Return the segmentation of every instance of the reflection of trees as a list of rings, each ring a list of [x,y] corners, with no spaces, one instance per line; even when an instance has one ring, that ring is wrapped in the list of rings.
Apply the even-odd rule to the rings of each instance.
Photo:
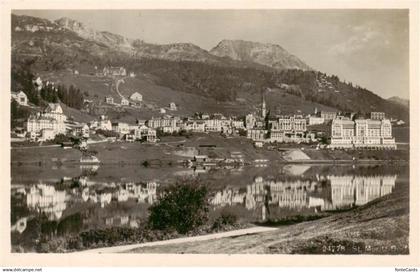
[[[57,226],[57,233],[60,235],[64,235],[72,233],[78,233],[82,228],[83,222],[82,217],[80,213],[76,213],[76,214],[71,215],[64,218],[65,219],[60,220]]]
[[[21,218],[26,217],[30,215],[30,211],[23,200],[23,195],[19,195],[21,194],[17,195],[12,195],[11,198],[11,224],[13,224],[18,220]]]

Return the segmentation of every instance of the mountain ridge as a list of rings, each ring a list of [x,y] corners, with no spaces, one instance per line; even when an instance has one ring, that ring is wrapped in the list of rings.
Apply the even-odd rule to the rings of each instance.
[[[396,96],[393,96],[387,99],[387,100],[393,103],[394,103],[404,106],[408,108],[409,106],[409,99],[404,99],[400,97]]]
[[[12,27],[16,33],[18,28],[20,32],[30,29],[34,29],[33,33],[40,31],[53,32],[58,32],[66,30],[71,32],[78,36],[96,44],[100,44],[118,52],[127,54],[133,57],[142,58],[154,58],[175,61],[196,61],[228,66],[249,67],[264,69],[304,69],[308,66],[294,56],[290,54],[279,45],[276,46],[284,51],[284,55],[290,58],[296,58],[294,62],[287,60],[281,64],[275,65],[266,65],[264,62],[254,61],[250,58],[245,60],[232,59],[225,56],[219,56],[196,45],[191,43],[183,43],[155,44],[146,42],[140,39],[133,39],[127,38],[121,35],[112,33],[108,31],[98,31],[91,28],[80,22],[67,17],[63,17],[53,21],[45,19],[23,15],[16,15],[12,14]],[[48,30],[38,25],[45,24],[47,21],[51,29]],[[23,22],[26,25],[19,25]],[[96,52],[90,52],[92,55]],[[291,63],[294,65],[287,65]]]
[[[45,71],[49,73],[60,73],[66,70],[78,70],[81,74],[94,75],[96,67],[113,66],[123,66],[129,71],[149,76],[154,79],[154,84],[166,87],[178,92],[194,94],[228,103],[238,104],[245,99],[251,108],[255,106],[262,90],[271,89],[277,96],[276,102],[281,108],[290,107],[281,97],[292,97],[314,104],[319,103],[339,110],[356,112],[387,111],[389,115],[407,119],[408,110],[401,105],[388,101],[365,89],[342,81],[336,76],[329,76],[311,69],[275,69],[278,61],[262,64],[253,61],[263,60],[272,53],[288,56],[289,66],[294,67],[294,56],[284,51],[281,46],[272,44],[266,45],[260,43],[243,41],[239,42],[239,48],[228,47],[244,55],[239,61],[227,56],[217,56],[191,43],[178,43],[163,45],[150,44],[139,40],[126,40],[121,36],[106,33],[99,39],[91,39],[85,38],[68,28],[69,23],[87,36],[96,37],[98,35],[73,22],[62,18],[60,24],[43,19],[27,16],[12,16],[12,67],[20,66],[24,69],[30,69],[36,73]],[[260,48],[256,50],[261,58],[253,59],[254,54],[249,54],[255,46]],[[240,48],[244,42],[248,44],[242,53]],[[232,44],[223,39],[218,45],[223,44]],[[119,50],[121,42],[126,50]],[[295,99],[294,106],[299,107]],[[131,42],[129,47],[124,45]]]
[[[295,56],[291,54],[281,46],[277,44],[254,42],[256,41],[232,40],[224,39],[209,51],[211,54],[223,57],[227,56],[235,60],[255,62],[264,65],[280,70],[285,69],[291,69],[312,70],[312,68]]]

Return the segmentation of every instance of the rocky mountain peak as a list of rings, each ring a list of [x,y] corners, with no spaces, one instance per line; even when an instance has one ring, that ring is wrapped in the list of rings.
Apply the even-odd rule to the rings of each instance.
[[[286,69],[292,69],[311,70],[311,68],[304,62],[288,52],[283,48],[277,44],[273,44],[239,40],[223,40],[209,52],[212,54],[221,57],[229,57],[235,60],[249,62],[253,62],[271,67],[279,70]]]

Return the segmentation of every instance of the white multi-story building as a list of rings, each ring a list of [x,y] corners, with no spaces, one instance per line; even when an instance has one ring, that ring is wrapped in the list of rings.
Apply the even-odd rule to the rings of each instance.
[[[244,123],[242,120],[231,120],[231,127],[237,129],[243,129],[245,128]]]
[[[325,122],[324,118],[316,116],[309,116],[308,121],[308,125],[314,125],[323,124]]]
[[[269,135],[270,136],[268,140],[272,142],[298,142],[298,143],[302,142],[307,142],[314,139],[306,137],[306,133],[307,129],[306,124],[306,120],[301,116],[280,116],[277,120],[268,122],[271,125]]]
[[[252,139],[254,141],[265,141],[267,136],[267,130],[261,129],[248,129],[247,132],[247,138]]]
[[[321,116],[325,121],[334,120],[337,116],[337,112],[333,112],[321,111]]]
[[[157,133],[156,129],[151,128],[144,125],[141,126],[134,130],[134,138],[137,139],[141,139],[145,138],[147,142],[151,142],[153,143],[157,141]]]
[[[205,122],[202,120],[191,120],[184,122],[182,125],[182,129],[187,130],[185,131],[190,131],[200,133],[205,132]]]
[[[204,121],[205,123],[205,130],[209,132],[221,132],[225,122],[223,121],[226,121],[222,119],[218,119],[212,118],[213,119],[208,119]]]
[[[246,129],[251,129],[255,127],[256,121],[256,117],[252,114],[247,114],[245,120],[245,125]]]
[[[348,148],[352,147],[355,134],[354,129],[354,122],[351,120],[347,118],[339,118],[341,119],[336,119],[332,122],[331,131],[331,145],[335,146],[339,146],[344,148]]]
[[[175,132],[177,132],[181,129],[179,127],[167,126],[161,128],[162,132],[167,134],[171,134]]]
[[[385,113],[383,112],[371,112],[371,117],[369,117],[373,120],[381,120],[385,119]]]
[[[151,142],[153,143],[157,141],[157,135],[156,130],[152,129],[149,129],[147,132],[146,138],[147,142]]]
[[[392,126],[389,119],[376,120],[368,119],[358,119],[354,121],[347,118],[341,118],[333,120],[331,128],[331,141],[330,148],[385,148],[396,149],[395,139],[392,136]]]
[[[106,116],[102,115],[98,123],[98,124],[97,128],[103,130],[112,130],[112,124],[111,122]]]
[[[35,116],[33,114],[29,117],[26,123],[27,132],[32,133],[38,134],[42,134],[43,129],[44,130],[51,130],[54,135],[54,136],[58,134],[64,134],[66,130],[64,122],[60,122],[55,119],[51,117],[46,117],[39,114]]]
[[[176,128],[178,120],[177,118],[167,118],[163,117],[165,118],[153,118],[147,121],[147,125],[148,127],[156,129],[165,127],[169,127]]]
[[[130,130],[129,124],[120,122],[115,122],[117,123],[112,123],[112,130],[118,133],[123,134],[127,134],[131,131]]]
[[[136,139],[142,139],[142,138],[147,136],[149,128],[150,129],[152,129],[144,125],[140,125],[139,127],[134,130],[134,134]]]
[[[277,121],[271,122],[271,129],[274,130],[282,131],[287,132],[304,132],[307,130],[306,125],[306,120],[301,116],[280,116]]]

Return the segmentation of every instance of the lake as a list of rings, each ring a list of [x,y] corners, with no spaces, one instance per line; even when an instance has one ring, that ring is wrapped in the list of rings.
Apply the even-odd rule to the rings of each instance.
[[[215,217],[224,211],[236,215],[239,222],[261,224],[297,218],[315,217],[356,207],[392,193],[397,186],[409,180],[409,168],[407,164],[367,165],[350,165],[346,164],[326,165],[301,164],[261,165],[257,167],[245,167],[225,169],[195,169],[177,167],[147,168],[137,165],[102,165],[98,166],[60,165],[47,166],[32,164],[19,165],[13,164],[12,170],[11,209],[12,233],[12,245],[29,248],[36,239],[37,233],[47,231],[49,227],[54,227],[54,234],[50,239],[59,239],[60,235],[79,232],[85,230],[105,228],[115,226],[124,226],[135,228],[147,221],[149,206],[156,202],[160,191],[168,184],[185,179],[194,179],[207,185],[209,189],[208,199],[210,207],[210,217]],[[38,223],[41,216],[43,223]]]

